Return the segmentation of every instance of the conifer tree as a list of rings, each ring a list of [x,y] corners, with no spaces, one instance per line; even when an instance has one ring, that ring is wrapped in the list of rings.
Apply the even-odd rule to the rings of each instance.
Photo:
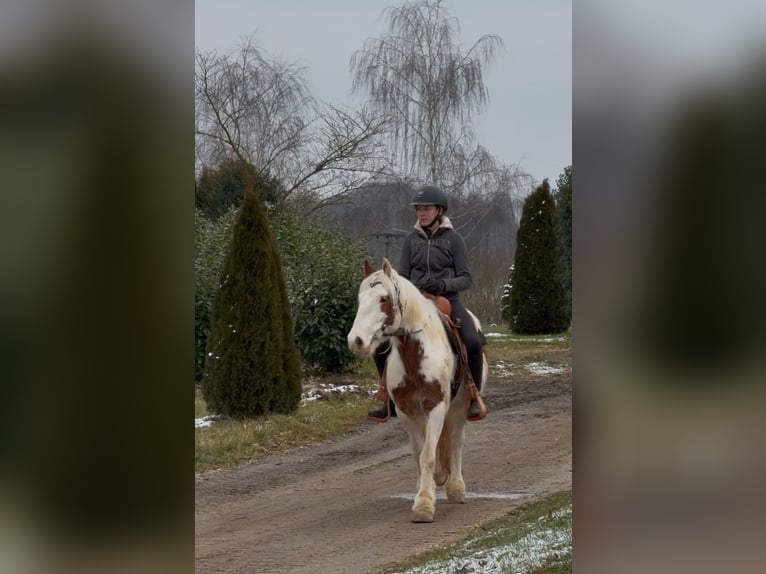
[[[519,228],[517,234],[517,243],[510,297],[510,325],[512,332],[520,334],[538,334],[563,332],[568,324],[565,314],[565,299],[564,292],[560,279],[560,268],[556,229],[556,213],[547,178],[525,201]]]
[[[268,413],[289,413],[296,408],[301,396],[300,361],[293,337],[293,325],[279,253],[260,195],[269,184],[261,181],[257,192],[248,184],[233,232],[233,236],[222,270],[220,283],[213,307],[204,374],[201,385],[204,399],[211,411],[237,418],[246,418]]]
[[[565,295],[565,315],[567,323],[571,323],[572,311],[572,201],[572,166],[568,165],[557,179],[557,188],[555,196],[557,217],[557,231],[559,246],[559,254],[561,269],[561,280]]]

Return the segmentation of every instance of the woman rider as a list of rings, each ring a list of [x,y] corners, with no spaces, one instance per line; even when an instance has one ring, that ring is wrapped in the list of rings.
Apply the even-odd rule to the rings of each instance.
[[[447,298],[451,305],[451,319],[460,325],[460,334],[466,348],[468,365],[478,392],[482,384],[483,356],[482,343],[473,319],[461,302],[459,292],[469,289],[473,283],[464,238],[455,230],[447,215],[448,199],[443,190],[433,185],[426,185],[419,188],[410,204],[416,209],[417,220],[412,231],[403,242],[398,273],[409,280],[422,291]],[[377,420],[387,420],[389,398],[382,378],[383,370],[390,348],[389,342],[383,342],[374,353],[375,364],[381,377],[381,389],[376,396],[381,401],[380,405],[373,404],[368,411],[368,417]],[[473,399],[469,405],[468,419],[481,418],[481,410],[477,400]],[[395,416],[394,404],[390,402],[391,413]]]

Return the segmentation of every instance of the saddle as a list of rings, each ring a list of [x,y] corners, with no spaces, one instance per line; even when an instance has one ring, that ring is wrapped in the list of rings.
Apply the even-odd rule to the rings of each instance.
[[[482,416],[471,418],[467,416],[470,402],[466,402],[466,418],[470,421],[482,420],[486,414],[486,407],[476,388],[472,375],[468,366],[467,351],[459,332],[460,320],[453,321],[451,317],[451,304],[445,297],[423,292],[423,296],[433,301],[438,309],[452,349],[458,358],[455,377],[451,386],[451,399],[455,397],[461,384],[465,385],[469,400],[478,400],[482,412]],[[482,345],[486,346],[486,339],[483,334],[479,332]]]

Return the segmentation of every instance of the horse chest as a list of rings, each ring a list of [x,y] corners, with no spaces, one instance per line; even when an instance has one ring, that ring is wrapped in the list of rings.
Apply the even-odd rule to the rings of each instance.
[[[398,349],[398,354],[401,361],[401,369],[395,369],[390,380],[393,398],[399,410],[408,415],[413,416],[423,412],[427,414],[443,401],[445,396],[444,385],[437,370],[429,366],[425,358],[422,343],[413,337],[404,336],[400,342]]]

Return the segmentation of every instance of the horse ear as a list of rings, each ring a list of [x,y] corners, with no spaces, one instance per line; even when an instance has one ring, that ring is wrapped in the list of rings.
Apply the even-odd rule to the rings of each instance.
[[[364,261],[364,274],[365,278],[372,274],[374,270],[366,258]]]
[[[383,259],[382,268],[386,276],[391,277],[392,271],[392,267],[388,259],[384,257]]]

